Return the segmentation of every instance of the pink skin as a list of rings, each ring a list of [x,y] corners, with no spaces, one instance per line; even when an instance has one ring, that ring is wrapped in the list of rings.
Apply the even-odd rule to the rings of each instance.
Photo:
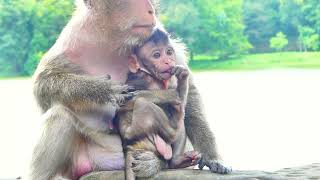
[[[77,158],[75,163],[74,161],[74,165],[72,169],[72,175],[73,179],[78,179],[82,176],[92,171],[93,168],[91,163],[88,157],[87,149],[86,149],[85,145],[82,144],[79,148],[79,152]]]
[[[157,151],[159,152],[161,156],[163,156],[164,159],[169,160],[172,158],[172,150],[171,145],[167,144],[160,136],[156,135],[154,135],[154,139]]]

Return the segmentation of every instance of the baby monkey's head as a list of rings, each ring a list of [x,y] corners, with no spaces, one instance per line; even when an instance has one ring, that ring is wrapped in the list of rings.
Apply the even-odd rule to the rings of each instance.
[[[140,47],[135,48],[133,53],[130,57],[129,64],[129,68],[130,72],[135,73],[140,70],[145,71],[151,75],[155,78],[161,80],[167,80],[171,78],[173,72],[172,71],[176,64],[176,55],[174,50],[170,42],[168,33],[157,28],[152,34],[149,39],[147,39],[145,43]]]

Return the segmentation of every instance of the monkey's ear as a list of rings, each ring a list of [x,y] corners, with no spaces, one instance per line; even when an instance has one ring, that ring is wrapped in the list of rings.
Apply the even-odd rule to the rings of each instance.
[[[137,72],[140,68],[140,67],[137,56],[135,55],[130,55],[129,58],[129,63],[128,68],[129,66],[129,71],[133,73],[137,73]]]
[[[84,3],[88,9],[91,9],[93,6],[92,1],[94,0],[83,0],[84,2]]]

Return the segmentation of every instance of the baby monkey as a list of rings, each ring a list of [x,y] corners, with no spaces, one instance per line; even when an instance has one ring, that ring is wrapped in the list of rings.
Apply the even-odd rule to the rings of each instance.
[[[157,95],[157,91],[175,91],[177,94],[177,98],[173,99],[169,97],[163,97],[157,96],[158,99],[150,103],[144,99],[145,95],[138,95],[120,108],[117,115],[120,134],[122,138],[126,155],[126,179],[131,180],[135,179],[134,168],[136,168],[133,159],[135,152],[142,151],[149,151],[158,155],[159,158],[163,160],[162,168],[183,168],[196,165],[201,158],[201,154],[196,151],[185,152],[186,136],[184,122],[185,108],[188,89],[188,82],[189,72],[187,68],[176,64],[176,56],[175,51],[170,43],[168,34],[162,30],[156,29],[148,40],[142,46],[135,49],[134,54],[130,56],[128,77],[126,83],[135,89],[142,92],[152,92],[153,95]],[[135,123],[135,119],[140,119],[144,119],[145,125],[153,128],[153,132],[146,132],[142,129],[136,128]]]

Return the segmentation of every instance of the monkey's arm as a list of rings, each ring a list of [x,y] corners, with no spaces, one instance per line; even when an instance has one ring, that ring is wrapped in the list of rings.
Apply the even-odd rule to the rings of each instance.
[[[133,99],[129,101],[118,109],[118,112],[121,112],[132,111],[134,107],[136,100],[141,99],[145,100],[149,103],[147,104],[152,103],[157,105],[170,104],[179,104],[180,102],[180,97],[178,92],[174,89],[170,89],[166,90],[140,90],[133,93],[134,95]]]
[[[120,132],[123,138],[127,140],[131,140],[152,133],[158,134],[167,142],[172,142],[176,135],[176,129],[169,123],[171,123],[164,112],[160,107],[155,104],[150,102],[143,98],[139,98],[134,101],[134,103],[132,111],[124,112],[125,111],[120,112]]]
[[[165,90],[146,90],[138,91],[135,96],[135,99],[142,98],[148,101],[149,102],[159,105],[162,104],[168,104],[175,103],[178,101],[180,101],[179,93],[174,89],[169,89]]]
[[[202,155],[202,159],[200,162],[199,167],[202,169],[205,165],[209,167],[212,172],[227,173],[231,172],[231,169],[223,166],[222,164],[218,162],[219,158],[216,148],[215,138],[211,130],[210,130],[208,122],[206,120],[200,95],[193,81],[192,75],[189,79],[189,89],[187,102],[185,114],[185,124],[186,132],[190,140],[196,151],[200,152]]]
[[[58,57],[49,61],[41,63],[34,78],[34,93],[37,100],[42,109],[45,111],[51,107],[54,103],[58,102],[70,107],[71,109],[80,111],[89,110],[97,105],[107,102],[112,102],[121,99],[121,92],[126,90],[127,86],[123,86],[111,81],[109,76],[101,77],[94,77],[86,75],[79,68],[62,57]]]

